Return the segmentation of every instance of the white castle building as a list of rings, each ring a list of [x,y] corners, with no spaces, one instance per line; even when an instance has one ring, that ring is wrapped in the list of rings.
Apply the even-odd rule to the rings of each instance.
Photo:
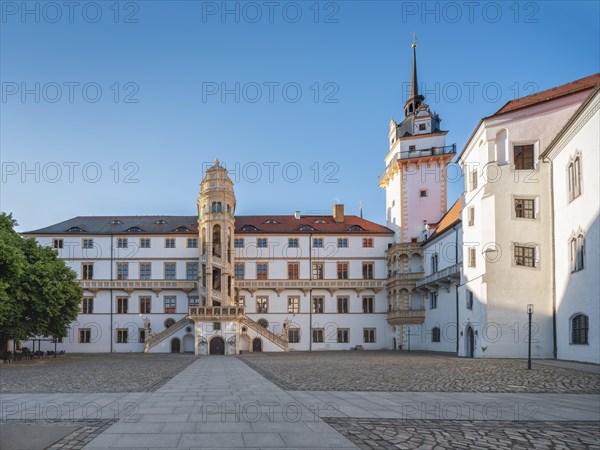
[[[599,74],[510,102],[480,123],[457,159],[464,171],[465,193],[447,211],[446,168],[456,153],[456,145],[446,145],[439,115],[432,112],[418,91],[415,43],[410,94],[404,106],[404,120],[390,122],[389,149],[379,184],[386,192],[385,226],[344,213],[344,205],[334,205],[332,216],[290,215],[236,216],[234,185],[217,159],[200,184],[196,216],[166,216],[79,217],[23,234],[55,248],[79,276],[84,292],[80,314],[58,349],[70,352],[189,352],[201,355],[259,351],[379,349],[445,351],[468,357],[525,357],[527,350],[526,306],[534,306],[534,356],[600,362],[598,274],[600,267],[598,168],[599,158]]]

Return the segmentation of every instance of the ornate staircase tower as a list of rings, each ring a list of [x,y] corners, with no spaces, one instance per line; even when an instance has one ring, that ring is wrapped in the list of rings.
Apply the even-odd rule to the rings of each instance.
[[[235,296],[233,271],[235,254],[233,248],[235,199],[233,183],[229,177],[225,168],[216,159],[214,165],[207,170],[205,178],[201,181],[198,203],[199,239],[201,243],[200,249],[199,282],[200,304],[204,306],[233,306]]]

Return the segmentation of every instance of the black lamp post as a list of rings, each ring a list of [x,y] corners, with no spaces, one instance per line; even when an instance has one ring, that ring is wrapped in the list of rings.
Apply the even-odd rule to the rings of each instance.
[[[532,324],[533,304],[528,304],[527,307],[528,320],[529,324],[528,331],[528,365],[527,369],[531,371],[531,346]]]

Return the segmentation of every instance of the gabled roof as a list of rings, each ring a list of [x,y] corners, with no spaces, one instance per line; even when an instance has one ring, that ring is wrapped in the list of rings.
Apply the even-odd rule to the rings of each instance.
[[[434,230],[427,240],[430,241],[461,221],[460,216],[462,209],[462,196],[458,198],[458,199],[446,213],[437,224]]]
[[[24,235],[154,235],[198,234],[198,216],[80,216],[43,228],[22,233]],[[296,234],[377,234],[392,235],[393,231],[383,226],[356,216],[346,215],[343,222],[335,223],[332,216],[302,216],[297,220],[293,214],[284,216],[235,216],[235,232],[239,234],[269,234],[273,233]],[[190,231],[177,231],[181,226]],[[351,227],[361,227],[356,232]]]
[[[493,117],[525,108],[573,94],[586,90],[594,88],[600,81],[600,72],[568,83],[533,94],[513,100],[508,102],[491,116]]]
[[[294,215],[285,215],[281,216],[236,216],[235,221],[235,234],[242,234],[300,234],[386,234],[390,235],[394,232],[386,227],[353,215],[345,215],[343,222],[335,223],[332,216],[320,216],[310,215],[302,216],[297,220]],[[257,231],[248,231],[243,229],[249,225],[255,227]],[[278,223],[265,223],[269,218]],[[352,230],[356,227],[360,227],[360,229]]]

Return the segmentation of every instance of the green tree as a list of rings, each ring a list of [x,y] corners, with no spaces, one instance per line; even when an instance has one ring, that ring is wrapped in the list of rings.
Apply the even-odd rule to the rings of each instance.
[[[25,340],[35,336],[47,336],[66,337],[70,322],[76,319],[79,311],[79,306],[83,292],[77,281],[76,275],[57,254],[54,249],[40,246],[34,239],[22,239],[14,229],[15,222],[10,215],[1,213],[0,221],[0,345],[10,339]]]

